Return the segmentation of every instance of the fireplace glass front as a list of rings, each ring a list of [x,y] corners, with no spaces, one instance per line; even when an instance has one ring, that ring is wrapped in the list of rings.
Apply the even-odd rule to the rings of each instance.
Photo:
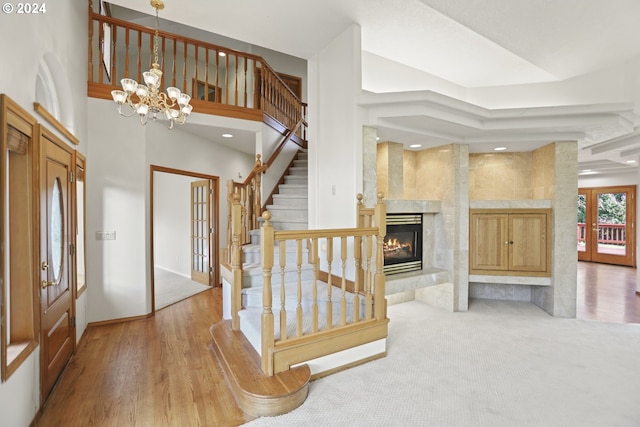
[[[408,272],[422,269],[422,244],[423,236],[422,215],[418,214],[388,214],[387,219],[387,233],[384,240],[383,250],[384,254],[384,270],[385,274],[394,274]]]

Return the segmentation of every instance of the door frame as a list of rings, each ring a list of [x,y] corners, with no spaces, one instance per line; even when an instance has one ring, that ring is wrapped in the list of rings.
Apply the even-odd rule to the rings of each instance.
[[[596,187],[586,187],[578,189],[578,195],[585,195],[586,202],[585,213],[585,238],[587,247],[587,251],[578,251],[578,260],[582,261],[595,262],[636,267],[636,232],[635,228],[636,216],[636,185],[620,185],[618,186]],[[593,230],[591,223],[597,223],[598,209],[598,205],[593,203],[599,193],[627,193],[630,197],[627,198],[626,207],[626,256],[608,254],[597,253],[597,226]],[[595,235],[595,244],[593,241]]]
[[[220,178],[217,176],[182,170],[156,165],[150,165],[150,194],[149,198],[150,202],[149,216],[150,232],[150,251],[151,303],[151,315],[155,315],[155,275],[154,271],[155,263],[154,220],[154,172],[158,172],[185,176],[210,181],[212,190],[210,208],[210,222],[214,231],[209,243],[212,255],[209,259],[210,267],[214,267],[214,274],[211,279],[214,287],[221,286],[221,280],[219,264],[219,198]]]

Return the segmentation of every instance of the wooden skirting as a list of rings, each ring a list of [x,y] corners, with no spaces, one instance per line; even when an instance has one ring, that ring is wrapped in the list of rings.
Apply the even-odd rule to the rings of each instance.
[[[223,320],[211,326],[212,347],[234,393],[239,407],[248,415],[253,417],[281,415],[290,412],[301,405],[307,397],[310,378],[310,368],[306,365],[302,365],[270,377],[263,373],[259,356],[241,332],[232,330],[230,321]]]

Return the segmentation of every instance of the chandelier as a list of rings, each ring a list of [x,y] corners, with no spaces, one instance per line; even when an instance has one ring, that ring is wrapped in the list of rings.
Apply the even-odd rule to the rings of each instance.
[[[163,73],[160,69],[158,57],[158,34],[159,22],[158,11],[164,8],[163,0],[150,0],[151,6],[156,9],[156,24],[153,48],[153,62],[150,70],[143,73],[144,84],[139,84],[135,79],[125,78],[121,80],[122,90],[113,90],[111,94],[121,116],[129,117],[136,113],[140,116],[141,124],[145,126],[149,118],[156,120],[159,115],[169,121],[169,129],[173,128],[174,123],[184,124],[193,107],[189,103],[191,98],[188,94],[182,93],[177,87],[168,87],[166,93],[159,91]],[[127,105],[130,112],[123,112],[123,105]]]

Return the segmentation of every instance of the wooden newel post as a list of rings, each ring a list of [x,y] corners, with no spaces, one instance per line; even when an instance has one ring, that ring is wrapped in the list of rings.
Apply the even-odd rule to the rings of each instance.
[[[274,262],[274,230],[270,222],[271,214],[266,210],[262,215],[264,222],[261,228],[261,261],[263,272],[263,310],[261,318],[261,332],[262,342],[261,346],[262,362],[262,369],[264,373],[270,376],[274,375],[274,369],[271,357],[272,350],[275,345],[274,330],[274,316],[272,310],[272,298],[271,273]]]
[[[383,270],[384,264],[384,257],[383,248],[384,238],[386,234],[386,206],[383,200],[384,194],[380,191],[377,195],[378,199],[375,209],[375,224],[378,229],[378,233],[376,237],[376,271],[374,281],[374,317],[378,320],[383,320],[386,316],[385,283],[385,278]]]
[[[231,304],[232,330],[240,330],[240,325],[239,312],[241,309],[242,271],[241,250],[241,234],[242,224],[240,198],[239,194],[233,194],[233,202],[231,206],[231,256],[231,265],[233,277],[233,282],[231,288]]]

